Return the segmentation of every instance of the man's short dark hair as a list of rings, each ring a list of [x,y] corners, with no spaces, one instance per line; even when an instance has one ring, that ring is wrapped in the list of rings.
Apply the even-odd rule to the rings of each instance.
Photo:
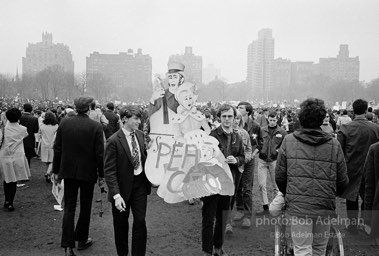
[[[249,116],[252,114],[253,110],[253,109],[252,105],[248,102],[247,102],[241,101],[243,102],[239,102],[239,104],[237,106],[238,109],[238,106],[243,105],[245,106],[246,111],[247,111]]]
[[[272,111],[269,112],[268,117],[276,118],[277,116],[277,112],[272,110]]]
[[[129,105],[124,107],[119,111],[120,117],[121,119],[125,117],[128,118],[130,118],[134,115],[139,118],[143,117],[142,116],[142,112],[140,108],[136,106],[133,105]]]
[[[114,104],[112,102],[108,102],[110,103],[107,103],[106,107],[111,110],[114,111]]]
[[[219,107],[221,108],[219,108],[217,113],[217,117],[221,118],[222,111],[223,112],[227,111],[231,109],[233,110],[233,114],[235,118],[237,114],[236,109],[234,106],[228,104],[224,104]]]
[[[316,98],[308,98],[300,104],[300,110],[298,116],[300,123],[303,128],[312,128],[310,129],[319,128],[323,124],[323,120],[324,120],[327,112],[324,101],[320,99]]]
[[[90,108],[91,110],[95,110],[96,104],[96,103],[94,100],[92,103],[91,101]]]
[[[12,109],[7,110],[6,114],[6,118],[7,118],[9,122],[14,123],[18,122],[21,117],[21,111],[19,109],[15,108],[10,108]]]
[[[348,113],[346,109],[343,110],[343,115],[347,115],[347,113]]]
[[[373,112],[373,108],[372,107],[368,107],[368,111],[367,109],[368,112]]]
[[[24,112],[28,112],[28,113],[32,112],[33,108],[31,104],[29,103],[25,103],[23,107],[24,111]]]
[[[362,99],[358,99],[353,102],[353,110],[354,114],[359,115],[365,114],[365,113],[367,110],[368,106],[368,102]]]

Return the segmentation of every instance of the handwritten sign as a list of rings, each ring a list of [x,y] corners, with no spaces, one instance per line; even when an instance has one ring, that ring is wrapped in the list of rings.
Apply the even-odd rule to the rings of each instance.
[[[176,203],[194,198],[198,198],[214,194],[233,195],[234,191],[233,179],[228,164],[225,163],[225,159],[218,147],[218,142],[215,138],[208,136],[204,131],[198,130],[189,132],[185,136],[185,143],[176,142],[171,136],[155,136],[153,146],[149,149],[147,159],[145,165],[146,175],[152,184],[160,185],[156,193],[168,203]]]

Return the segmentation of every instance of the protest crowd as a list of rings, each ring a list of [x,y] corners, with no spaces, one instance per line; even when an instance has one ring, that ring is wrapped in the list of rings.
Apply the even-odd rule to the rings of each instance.
[[[206,131],[209,127],[209,134],[217,143],[231,174],[233,185],[233,195],[223,195],[217,192],[201,197],[186,198],[187,204],[202,203],[202,223],[201,238],[203,255],[227,255],[228,248],[223,247],[224,237],[233,233],[236,226],[246,229],[253,228],[251,216],[266,216],[279,211],[285,205],[288,218],[292,220],[291,232],[309,234],[314,236],[292,237],[294,255],[325,255],[328,237],[315,235],[330,230],[331,224],[315,223],[318,218],[336,218],[336,196],[345,199],[348,222],[345,230],[354,235],[366,235],[379,247],[379,134],[378,113],[365,99],[357,99],[345,109],[337,110],[325,105],[322,99],[308,98],[295,107],[272,105],[262,106],[253,102],[213,103],[190,105],[185,115],[192,116],[191,122],[199,121],[201,130]],[[130,208],[133,215],[132,240],[131,245],[132,255],[145,255],[147,238],[146,207],[152,185],[145,173],[145,165],[152,142],[150,118],[152,105],[156,104],[156,99],[168,99],[165,104],[170,108],[170,96],[161,94],[144,105],[129,104],[101,103],[88,96],[79,97],[72,102],[44,101],[21,98],[0,98],[1,117],[0,130],[0,172],[3,183],[4,193],[1,197],[5,211],[18,211],[17,189],[32,179],[30,172],[31,159],[36,158],[45,164],[45,169],[39,171],[42,177],[53,186],[64,186],[57,209],[64,211],[61,242],[65,255],[75,255],[74,248],[85,251],[93,242],[89,235],[90,219],[94,186],[98,185],[107,194],[112,207],[117,255],[128,255],[128,233]],[[260,210],[253,213],[253,179],[255,173],[258,178]],[[75,226],[75,212],[79,189],[80,193],[80,214]],[[275,193],[273,201],[268,194],[267,179],[272,183]],[[185,90],[187,84],[182,84],[181,93]],[[201,116],[205,117],[206,123],[202,122]]]

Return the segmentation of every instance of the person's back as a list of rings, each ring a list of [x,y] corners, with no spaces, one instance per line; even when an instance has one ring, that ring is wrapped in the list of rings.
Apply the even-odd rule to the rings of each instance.
[[[73,249],[75,246],[75,241],[78,241],[78,250],[84,250],[93,244],[92,239],[88,238],[94,185],[99,178],[99,186],[103,183],[104,172],[103,171],[103,159],[104,149],[103,132],[101,124],[89,118],[89,107],[94,98],[88,97],[81,97],[73,100],[78,114],[74,116],[62,119],[57,131],[54,147],[53,170],[53,180],[64,179],[64,204],[65,209],[63,218],[62,231],[61,247],[65,248],[66,255],[74,255]],[[77,198],[80,189],[80,216],[74,229]]]
[[[335,200],[336,196],[343,193],[349,181],[342,149],[338,141],[329,134],[322,131],[320,127],[324,121],[327,113],[323,99],[309,98],[301,103],[298,117],[302,127],[303,128],[285,137],[279,151],[275,173],[275,179],[280,192],[284,194],[287,206],[286,210],[291,222],[291,234],[299,234],[291,236],[295,255],[325,255],[328,242],[331,222],[329,219],[335,217],[335,213],[336,205]]]
[[[30,162],[32,158],[36,156],[35,147],[36,147],[35,142],[35,133],[38,133],[39,129],[39,127],[38,118],[33,116],[33,114],[31,113],[33,109],[31,104],[27,103],[25,104],[24,105],[24,112],[20,119],[20,125],[22,125],[26,127],[27,128],[28,136],[24,139],[23,144],[24,142],[24,147],[26,158],[27,156],[29,166],[30,166]]]
[[[347,166],[347,172],[349,179],[349,183],[347,188],[341,197],[346,199],[346,213],[349,221],[346,230],[353,234],[358,234],[359,214],[359,208],[363,209],[364,202],[363,201],[360,208],[359,196],[364,201],[364,170],[363,166],[370,146],[379,141],[379,126],[372,123],[367,120],[366,116],[368,105],[367,101],[362,99],[358,99],[353,102],[353,111],[355,115],[354,120],[347,124],[341,126],[337,137],[343,150]]]
[[[286,198],[288,214],[303,217],[308,216],[312,217],[325,216],[335,216],[335,199],[336,195],[341,194],[347,185],[347,178],[341,179],[343,172],[346,176],[346,168],[343,153],[338,141],[329,134],[319,130],[302,129],[286,136],[283,141],[281,150],[286,154],[287,175]],[[281,192],[280,184],[277,184]],[[275,178],[281,179],[280,175]]]
[[[41,141],[42,145],[40,146],[46,146],[44,147],[52,148],[54,142],[56,131],[58,127],[58,124],[54,125],[48,124],[50,125],[42,124],[40,128],[41,136]]]
[[[338,125],[341,125],[350,123],[352,120],[347,114],[346,115],[340,116],[338,119]]]
[[[95,121],[99,123],[100,123],[100,119],[101,115],[100,113],[94,110],[90,110],[89,115],[90,118]]]
[[[100,152],[103,152],[103,144],[95,143],[100,141],[103,142],[102,137],[102,128],[100,124],[90,118],[85,114],[77,114],[79,115],[68,118],[62,119],[57,132],[56,140],[59,140],[57,145],[61,145],[61,152],[59,152],[60,156],[54,157],[54,161],[59,159],[59,162],[54,162],[54,164],[60,166],[60,171],[61,178],[73,178],[90,182],[96,182],[97,178],[97,170],[100,165],[102,170],[102,163],[99,163],[100,156]]]
[[[107,106],[108,109],[104,112],[104,114],[109,123],[108,124],[104,130],[106,139],[107,139],[117,131],[119,130],[119,117],[113,112],[114,108],[114,107],[113,103],[108,103]]]
[[[363,166],[370,145],[379,141],[379,126],[376,125],[370,122],[364,117],[358,117],[349,123],[341,126],[338,134],[338,138],[344,151],[347,167],[349,171],[349,177],[351,178],[357,175],[362,174]]]

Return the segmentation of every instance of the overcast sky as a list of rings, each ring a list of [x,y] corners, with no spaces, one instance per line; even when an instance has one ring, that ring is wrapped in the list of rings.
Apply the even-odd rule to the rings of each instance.
[[[275,41],[275,58],[281,57],[296,61],[312,61],[318,63],[320,57],[336,57],[340,44],[349,44],[350,56],[360,56],[360,80],[369,81],[379,76],[379,0],[233,0],[229,1],[219,0],[53,0],[0,0],[0,73],[14,73],[17,66],[21,74],[22,62],[28,44],[42,41],[42,32],[49,32],[53,34],[53,42],[67,44],[72,52],[76,73],[85,71],[85,57],[95,51],[102,53],[114,53],[125,52],[130,48],[136,51],[138,47],[153,58],[153,73],[163,73],[167,71],[167,62],[170,55],[184,53],[185,46],[192,46],[195,54],[203,57],[203,67],[212,64],[221,69],[222,76],[229,82],[237,82],[246,79],[247,46],[257,38],[258,31],[263,28],[272,28]]]

